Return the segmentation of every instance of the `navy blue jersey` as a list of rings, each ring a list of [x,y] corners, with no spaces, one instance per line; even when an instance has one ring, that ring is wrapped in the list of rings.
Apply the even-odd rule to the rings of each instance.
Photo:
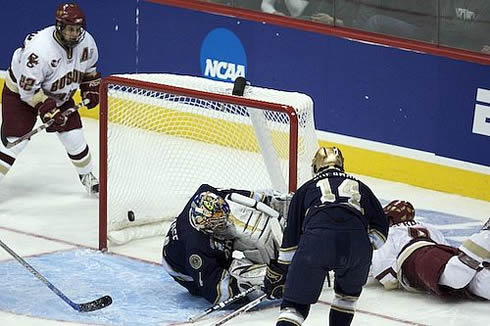
[[[349,227],[347,223],[339,223],[333,219],[340,215],[350,217],[354,216],[361,221],[366,231],[373,230],[379,234],[385,239],[388,233],[388,221],[378,200],[369,187],[352,176],[340,171],[330,169],[320,173],[300,187],[294,195],[289,208],[287,223],[284,233],[279,260],[284,263],[289,263],[294,255],[302,233],[305,227],[330,228],[336,228]],[[326,215],[308,214],[312,210],[335,208],[336,217],[328,218],[316,218],[316,216],[324,216]]]
[[[228,275],[227,270],[232,262],[232,240],[225,240],[216,238],[209,234],[199,231],[192,227],[189,221],[189,213],[193,197],[202,192],[210,191],[224,198],[229,194],[235,192],[248,197],[253,193],[249,191],[230,189],[217,189],[207,184],[203,184],[190,199],[183,210],[172,224],[167,234],[163,248],[164,266],[174,279],[186,288],[191,294],[201,296],[213,303],[223,300],[240,292],[236,280]]]

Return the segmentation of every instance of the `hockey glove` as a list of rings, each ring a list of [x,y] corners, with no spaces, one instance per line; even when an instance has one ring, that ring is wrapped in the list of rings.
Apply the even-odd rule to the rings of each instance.
[[[90,109],[94,108],[99,102],[99,88],[101,80],[101,75],[98,71],[96,74],[89,77],[85,77],[80,85],[80,88],[82,99],[87,99],[90,101],[87,105],[87,108]]]
[[[43,102],[36,105],[38,111],[42,121],[45,123],[50,120],[54,119],[55,130],[56,126],[63,127],[66,123],[69,117],[62,115],[62,111],[56,106],[56,102],[53,98],[48,98]]]
[[[264,291],[267,295],[267,299],[278,299],[282,298],[284,290],[288,266],[284,264],[279,263],[275,260],[271,260],[271,262],[267,265],[266,274],[264,280]]]

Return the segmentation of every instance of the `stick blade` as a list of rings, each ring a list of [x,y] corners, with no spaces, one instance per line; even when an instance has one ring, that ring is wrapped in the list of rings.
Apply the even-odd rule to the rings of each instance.
[[[100,298],[90,302],[79,304],[79,309],[77,309],[78,311],[83,312],[89,312],[98,310],[104,308],[112,304],[112,298],[107,295]]]

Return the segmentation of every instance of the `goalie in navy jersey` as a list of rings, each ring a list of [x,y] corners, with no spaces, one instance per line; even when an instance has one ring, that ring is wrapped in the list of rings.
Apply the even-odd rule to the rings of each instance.
[[[220,302],[236,295],[251,287],[259,288],[250,294],[249,300],[260,295],[267,264],[271,258],[275,258],[282,236],[282,229],[279,219],[279,211],[287,207],[287,195],[276,196],[244,190],[228,189],[218,189],[207,184],[202,184],[172,224],[164,241],[162,265],[171,276],[191,294],[203,297],[212,303]]]
[[[388,221],[378,200],[371,190],[362,182],[344,172],[344,159],[340,150],[335,147],[320,147],[316,153],[312,162],[313,178],[300,187],[294,195],[291,201],[282,243],[277,261],[272,259],[268,265],[264,285],[269,298],[283,298],[279,317],[276,325],[281,326],[291,325],[300,326],[308,316],[310,305],[317,302],[322,290],[323,284],[328,272],[334,270],[334,286],[335,296],[329,312],[329,325],[350,325],[354,315],[356,303],[367,280],[373,251],[383,245],[388,233]]]

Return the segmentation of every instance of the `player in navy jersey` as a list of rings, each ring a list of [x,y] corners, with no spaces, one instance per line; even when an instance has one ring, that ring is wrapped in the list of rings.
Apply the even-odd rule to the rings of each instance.
[[[335,296],[329,314],[330,325],[350,325],[354,315],[356,303],[367,280],[373,251],[384,244],[388,231],[388,222],[381,205],[375,195],[365,184],[344,172],[344,161],[341,151],[335,147],[320,147],[311,163],[314,177],[298,189],[291,201],[282,243],[277,261],[273,260],[268,264],[265,280],[265,291],[271,299],[283,297],[280,314],[276,325],[280,326],[291,325],[300,326],[308,316],[310,305],[317,302],[327,273],[332,270],[335,274],[334,286]]]
[[[271,258],[276,256],[282,234],[278,218],[279,213],[263,202],[277,203],[283,200],[251,191],[231,189],[218,189],[207,184],[202,184],[172,224],[164,241],[162,263],[165,270],[192,295],[201,296],[214,303],[228,299],[253,286],[260,288],[263,284],[266,267]],[[240,252],[242,257],[234,257],[233,251]],[[251,294],[251,298],[261,294],[259,290]]]

